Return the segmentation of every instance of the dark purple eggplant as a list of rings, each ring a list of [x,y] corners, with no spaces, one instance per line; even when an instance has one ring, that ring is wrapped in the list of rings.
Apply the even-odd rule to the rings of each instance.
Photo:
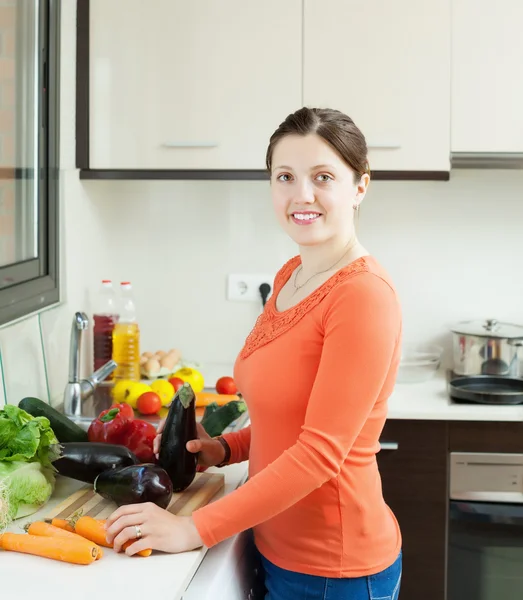
[[[107,470],[100,474],[94,482],[94,491],[104,498],[115,502],[118,506],[138,503],[151,502],[164,509],[168,507],[173,495],[173,487],[168,474],[158,465],[146,463],[133,465],[121,468]]]
[[[185,490],[195,478],[198,458],[197,454],[189,452],[186,448],[186,442],[197,438],[195,407],[195,394],[190,384],[185,383],[178,390],[170,406],[162,434],[158,460],[158,464],[167,472],[172,482],[174,492],[179,492]]]
[[[122,445],[92,442],[67,442],[57,446],[59,457],[53,463],[58,472],[64,476],[81,481],[92,484],[100,473],[109,470],[139,464],[139,460],[129,449]]]

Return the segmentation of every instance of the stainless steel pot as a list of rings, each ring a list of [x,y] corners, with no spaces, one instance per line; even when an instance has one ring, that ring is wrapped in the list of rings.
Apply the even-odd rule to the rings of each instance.
[[[453,357],[454,361],[453,370],[458,375],[496,375],[514,377],[523,377],[523,350],[523,326],[507,323],[501,323],[492,318],[485,321],[467,321],[461,322],[451,329],[453,336]]]

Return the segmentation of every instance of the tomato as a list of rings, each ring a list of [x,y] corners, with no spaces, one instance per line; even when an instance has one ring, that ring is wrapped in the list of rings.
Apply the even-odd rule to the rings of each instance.
[[[159,395],[155,392],[150,391],[144,393],[138,398],[137,405],[137,409],[140,413],[145,415],[154,414],[158,412],[162,408],[162,403]]]
[[[175,392],[179,390],[178,389],[182,387],[184,383],[184,381],[178,377],[171,377],[168,381],[173,387]]]
[[[237,387],[233,378],[228,376],[225,376],[218,379],[216,383],[216,390],[218,394],[232,395],[238,393]]]

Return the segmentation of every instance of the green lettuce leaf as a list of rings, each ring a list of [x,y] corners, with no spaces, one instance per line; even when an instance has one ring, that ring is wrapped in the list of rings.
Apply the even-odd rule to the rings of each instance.
[[[50,447],[59,443],[46,417],[34,417],[14,405],[7,405],[0,412],[0,461],[37,461],[46,466],[50,466],[53,458],[50,454]]]

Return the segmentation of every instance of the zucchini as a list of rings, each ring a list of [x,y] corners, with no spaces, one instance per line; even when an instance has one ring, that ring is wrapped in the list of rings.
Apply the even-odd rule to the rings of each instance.
[[[88,442],[87,432],[67,417],[46,403],[34,397],[25,397],[19,403],[18,407],[34,417],[43,416],[49,420],[51,428],[55,434],[59,442],[63,443],[72,442]]]
[[[210,437],[215,437],[220,435],[226,428],[243,414],[247,409],[245,402],[242,400],[238,400],[234,401],[231,401],[208,414],[203,416],[201,423],[204,428]]]
[[[216,411],[219,407],[218,403],[216,402],[212,402],[206,406],[203,415],[202,420],[202,424],[206,418],[207,419],[209,415]]]

